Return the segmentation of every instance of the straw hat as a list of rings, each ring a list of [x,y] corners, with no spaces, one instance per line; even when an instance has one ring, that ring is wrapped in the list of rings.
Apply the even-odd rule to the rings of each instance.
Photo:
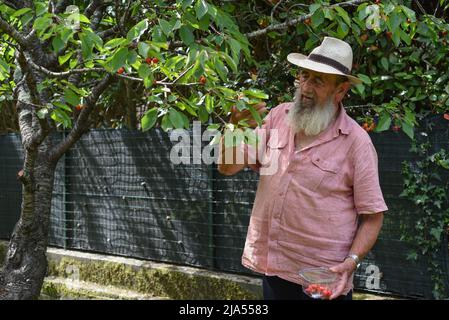
[[[324,73],[341,75],[346,76],[351,83],[358,84],[362,82],[359,78],[351,75],[353,56],[352,50],[349,44],[339,39],[331,37],[325,37],[320,46],[316,47],[308,56],[298,53],[291,53],[286,57],[289,62],[302,68]]]

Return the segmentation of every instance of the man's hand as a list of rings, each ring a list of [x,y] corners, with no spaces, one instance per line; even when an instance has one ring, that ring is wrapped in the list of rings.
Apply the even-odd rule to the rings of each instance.
[[[239,121],[243,120],[247,120],[249,127],[254,128],[258,126],[257,122],[251,114],[252,113],[248,110],[238,111],[235,105],[231,109],[231,113],[230,122],[233,124],[238,124]],[[266,103],[262,102],[254,106],[255,110],[261,115],[268,110],[266,108]]]
[[[340,279],[330,298],[330,300],[334,299],[338,297],[342,294],[344,290],[348,280],[356,268],[355,262],[349,259],[347,259],[342,263],[334,266],[330,268],[331,271],[339,274]]]

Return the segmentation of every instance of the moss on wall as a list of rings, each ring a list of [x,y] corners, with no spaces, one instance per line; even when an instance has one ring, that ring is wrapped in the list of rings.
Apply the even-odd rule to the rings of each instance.
[[[111,285],[155,296],[162,296],[174,299],[259,299],[261,297],[233,281],[225,279],[201,275],[187,274],[167,268],[152,269],[140,268],[134,268],[130,266],[112,262],[82,261],[67,258],[63,258],[58,262],[49,261],[49,275],[60,277],[73,277],[79,274],[79,280],[97,283],[103,285]]]

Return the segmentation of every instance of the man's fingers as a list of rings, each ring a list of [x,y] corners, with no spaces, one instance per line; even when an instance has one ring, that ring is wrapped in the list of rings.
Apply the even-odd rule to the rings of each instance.
[[[252,128],[254,128],[258,126],[258,125],[257,121],[253,120],[251,120],[248,122],[248,126]]]
[[[265,102],[261,102],[259,103],[254,106],[256,110],[257,110],[261,108],[265,108],[266,107],[266,103]]]
[[[339,282],[337,287],[336,288],[333,292],[330,298],[331,300],[336,298],[340,296],[342,293],[344,289],[348,279],[348,276],[344,273],[341,278]]]

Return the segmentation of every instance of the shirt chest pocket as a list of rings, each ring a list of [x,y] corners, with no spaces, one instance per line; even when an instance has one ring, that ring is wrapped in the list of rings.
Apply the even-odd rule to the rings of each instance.
[[[280,168],[283,161],[282,159],[285,158],[285,150],[288,142],[285,137],[279,138],[275,135],[270,137],[270,138],[267,142],[264,155],[263,155],[261,164],[263,171],[261,170],[260,174],[265,175],[273,175],[277,173]]]
[[[320,193],[324,195],[331,191],[335,186],[336,181],[339,168],[336,163],[322,157],[318,155],[311,155],[311,157],[302,163],[294,170],[297,177],[297,183],[303,187],[312,191],[317,191],[318,189]]]

